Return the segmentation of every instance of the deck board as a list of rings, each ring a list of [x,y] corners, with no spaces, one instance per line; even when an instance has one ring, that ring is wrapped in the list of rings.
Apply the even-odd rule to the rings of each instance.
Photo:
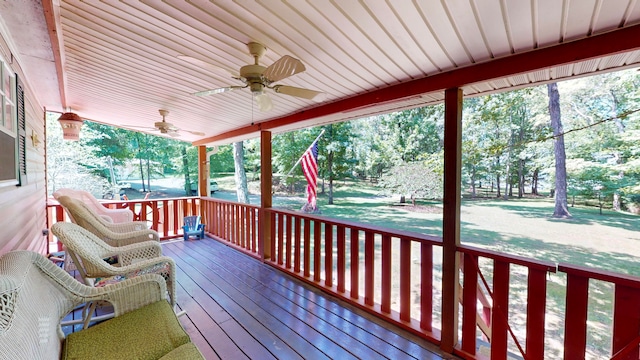
[[[444,359],[438,353],[437,347],[389,325],[384,326],[359,310],[347,305],[341,301],[287,275],[268,265],[214,240],[207,239],[172,242],[162,245],[165,254],[175,259],[178,267],[178,304],[189,301],[190,307],[201,306],[200,310],[186,308],[187,312],[182,324],[193,322],[216,355],[221,358],[241,358],[264,359],[272,358],[391,359]],[[208,321],[214,321],[219,326],[206,325],[198,326]],[[216,331],[216,336],[207,337],[207,331]],[[220,344],[219,338],[224,338],[224,345]],[[238,352],[232,352],[235,346]]]

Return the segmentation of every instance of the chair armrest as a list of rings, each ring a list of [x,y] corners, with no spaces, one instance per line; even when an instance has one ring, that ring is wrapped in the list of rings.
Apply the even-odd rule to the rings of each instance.
[[[149,229],[147,222],[143,221],[134,221],[130,222],[120,223],[116,223],[104,224],[110,230],[117,233],[126,233]]]
[[[43,272],[50,280],[54,282],[67,299],[71,306],[66,309],[70,310],[77,305],[91,301],[106,300],[113,304],[116,316],[149,304],[165,299],[167,288],[166,280],[160,274],[146,274],[111,285],[99,288],[88,286],[78,281],[61,268],[57,266],[43,256],[29,251],[16,251],[11,255],[18,257],[27,258]]]
[[[172,306],[176,306],[176,291],[175,287],[176,265],[172,258],[165,256],[144,260],[143,260],[130,265],[119,268],[122,272],[119,274],[128,275],[132,273],[137,276],[141,276],[134,273],[141,270],[159,265],[168,265],[168,273],[163,271],[162,275],[166,281],[168,294],[170,298],[170,302]]]
[[[102,218],[105,221],[109,223],[113,223],[113,219],[110,216],[106,215],[99,215],[101,219]]]
[[[125,233],[118,233],[111,231],[100,236],[107,243],[112,246],[119,247],[140,242],[153,240],[159,242],[160,238],[159,234],[155,231],[151,229],[145,229],[147,230],[142,230]]]
[[[160,243],[155,241],[146,241],[128,245],[117,248],[118,252],[117,251],[118,260],[121,266],[127,266],[140,261],[138,260],[145,260],[162,256],[162,249]]]
[[[99,300],[109,301],[113,306],[115,317],[152,303],[166,299],[167,284],[163,276],[156,274],[146,274],[127,279],[117,283],[97,288],[82,285],[84,290],[79,295],[80,303]]]

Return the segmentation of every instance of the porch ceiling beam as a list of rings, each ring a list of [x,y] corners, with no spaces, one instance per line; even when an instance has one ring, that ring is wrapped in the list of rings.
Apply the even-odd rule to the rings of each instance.
[[[302,121],[368,106],[372,104],[396,101],[409,97],[450,88],[461,87],[465,85],[556,66],[583,61],[599,57],[612,55],[623,52],[632,51],[640,48],[640,24],[629,27],[554,46],[534,50],[497,59],[415,80],[394,85],[330,103],[282,117],[247,126],[193,142],[193,145],[204,145],[211,142],[224,140],[295,123]]]
[[[59,11],[59,7],[57,4],[55,7],[52,0],[43,0],[42,3],[45,19],[50,39],[58,80],[58,86],[61,105],[65,110],[68,106],[66,95],[66,74],[64,70],[64,63],[63,42],[62,35],[59,30],[61,28]]]

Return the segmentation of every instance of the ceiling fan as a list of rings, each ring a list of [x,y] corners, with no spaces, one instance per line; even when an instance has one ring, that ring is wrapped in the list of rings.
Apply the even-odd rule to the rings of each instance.
[[[275,83],[294,75],[305,71],[305,66],[301,61],[290,56],[286,55],[267,67],[259,65],[259,59],[267,50],[264,45],[254,42],[247,44],[249,52],[254,57],[254,64],[242,66],[239,71],[239,75],[232,75],[232,78],[242,81],[245,86],[230,86],[196,92],[192,95],[200,96],[204,96],[242,89],[249,88],[253,95],[260,111],[268,111],[272,109],[273,105],[270,97],[265,91],[265,89],[270,89],[277,93],[318,101],[322,101],[322,92],[307,89],[284,85],[272,85]],[[213,68],[215,66],[189,56],[179,55],[178,58],[202,67]]]
[[[136,128],[147,129],[154,131],[158,131],[163,134],[166,134],[173,137],[177,137],[180,136],[179,132],[181,131],[190,133],[197,136],[203,136],[206,134],[202,132],[181,129],[177,127],[170,123],[166,122],[165,117],[168,116],[169,112],[168,110],[160,109],[159,112],[162,117],[162,121],[156,122],[154,123],[154,127],[143,127],[132,125],[126,125],[124,126]]]

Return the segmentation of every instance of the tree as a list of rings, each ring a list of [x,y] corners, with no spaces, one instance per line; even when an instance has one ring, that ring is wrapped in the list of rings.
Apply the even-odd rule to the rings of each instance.
[[[238,202],[249,204],[250,202],[248,190],[246,174],[244,166],[244,149],[242,141],[238,141],[233,144],[233,151],[235,167],[235,181],[236,185]]]
[[[333,198],[334,180],[348,175],[348,171],[350,167],[351,160],[347,158],[347,152],[350,142],[350,134],[351,128],[350,123],[346,122],[332,124],[322,127],[325,131],[324,136],[319,139],[319,173],[322,175],[323,179],[328,178],[329,187],[328,198],[328,204],[333,204],[334,196]],[[324,162],[320,160],[324,157]],[[320,156],[321,153],[325,156]]]
[[[565,152],[563,128],[561,120],[560,103],[560,97],[556,83],[551,83],[547,85],[548,89],[549,103],[549,110],[551,126],[553,130],[554,140],[555,166],[555,172],[556,176],[555,183],[555,206],[553,216],[556,217],[571,218],[568,208],[567,199],[566,153]]]
[[[395,194],[402,196],[409,195],[414,206],[418,198],[441,198],[443,190],[442,176],[435,171],[426,166],[424,162],[413,162],[406,163],[392,167],[389,171],[384,174],[381,180],[381,186],[389,192]]]

